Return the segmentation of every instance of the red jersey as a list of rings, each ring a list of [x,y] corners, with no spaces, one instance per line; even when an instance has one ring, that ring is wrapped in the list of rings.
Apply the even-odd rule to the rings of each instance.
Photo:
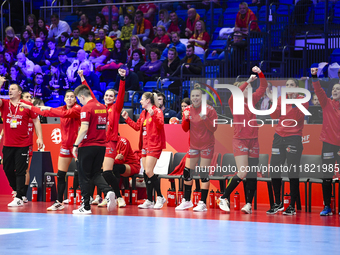
[[[98,50],[97,49],[93,49],[92,54],[91,52],[90,57],[98,58],[99,57],[103,55],[106,56],[105,60],[102,62],[106,64],[107,62],[110,58],[110,54],[111,54],[109,50],[105,48],[104,47],[102,52],[98,52]]]
[[[159,38],[158,36],[153,39],[152,43],[157,43],[170,44],[171,42],[169,37],[166,33],[163,37]]]
[[[328,143],[333,145],[340,146],[340,134],[339,130],[340,124],[340,102],[332,99],[328,98],[325,92],[320,85],[319,81],[313,81],[314,90],[319,100],[321,106],[323,110],[323,121],[322,128],[320,136],[320,140]]]
[[[32,111],[40,115],[48,117],[60,117],[60,125],[62,141],[61,142],[61,146],[67,148],[72,147],[77,137],[80,126],[80,116],[81,106],[77,104],[74,104],[71,109],[67,109],[66,105],[56,108],[51,108],[48,112],[47,110],[43,111],[39,108],[34,106],[32,107]]]
[[[19,106],[19,105],[15,106],[7,99],[2,99],[2,104],[0,108],[2,118],[3,118],[4,139],[3,144],[4,146],[13,147],[23,147],[30,146],[32,143],[30,139],[29,130],[28,132],[29,126],[29,119],[35,119],[39,116],[32,111]],[[19,101],[27,104],[32,105],[31,103],[23,100]]]
[[[304,119],[305,115],[294,105],[290,104],[286,105],[286,115],[281,115],[281,95],[278,99],[278,102],[277,109],[270,115],[272,119],[279,119],[279,122],[275,129],[275,132],[282,137],[295,136],[302,136],[302,130],[304,126]],[[303,105],[307,110],[309,106],[309,102],[307,102],[303,104]],[[304,98],[304,96],[298,94],[297,99],[302,98]],[[296,120],[294,121],[284,121],[289,119],[292,120]],[[283,127],[282,122],[283,120],[284,122],[284,126]],[[296,125],[295,127],[292,126]],[[297,125],[296,124],[297,121]]]
[[[131,46],[128,50],[128,54],[127,52],[128,57],[128,61],[129,61],[131,60],[133,56],[132,57],[132,52],[135,50],[132,50]],[[141,52],[145,62],[146,59],[146,49],[144,48],[138,48]]]
[[[123,137],[119,137],[116,148],[117,152],[117,154],[122,154],[124,158],[121,160],[116,159],[114,160],[114,164],[126,164],[130,165],[131,164],[135,164],[140,165],[140,160],[137,158],[132,149],[130,143],[127,139]]]
[[[213,124],[214,119],[217,119],[217,114],[215,110],[211,105],[207,105],[207,114],[206,119],[203,120],[200,116],[201,110],[201,106],[196,108],[191,105],[186,107],[183,112],[189,110],[190,114],[189,119],[185,119],[184,115],[183,113],[182,120],[182,127],[185,132],[188,132],[190,129],[189,144],[191,149],[201,150],[215,146],[215,140],[214,133],[217,129],[217,126],[214,127]]]
[[[240,139],[251,139],[258,138],[258,127],[250,127],[253,126],[257,126],[257,121],[251,121],[251,126],[247,125],[249,120],[256,119],[256,115],[250,111],[247,103],[247,99],[245,99],[244,108],[244,115],[233,115],[233,123],[246,123],[244,124],[234,124],[234,133],[233,138]],[[253,103],[254,109],[256,104],[261,98],[264,94],[268,85],[268,84],[263,73],[259,73],[260,81],[260,87],[252,94],[253,98]],[[233,94],[228,101],[231,110],[233,113]],[[246,82],[239,87],[243,92],[249,84]]]
[[[33,129],[34,125],[32,119],[29,119],[28,128],[29,135],[30,145],[31,147],[33,144]]]
[[[155,11],[156,14],[156,12],[157,8],[155,4],[151,3],[149,4],[141,4],[138,6],[138,10],[140,10],[144,13],[142,14],[146,14],[150,9],[154,9]],[[150,16],[149,20],[152,22],[154,18],[155,14],[153,14],[153,15]]]
[[[140,134],[139,149],[146,148],[150,151],[159,151],[166,148],[166,143],[164,127],[164,118],[162,110],[161,110],[155,106],[152,106],[154,113],[151,117],[147,110],[143,110],[137,122],[137,123],[129,118],[126,121],[127,124],[137,131],[139,130]]]
[[[107,107],[108,113],[108,126],[106,135],[107,139],[106,141],[118,141],[118,133],[119,121],[122,109],[123,109],[125,93],[125,82],[126,81],[120,80],[119,89],[116,101],[115,103],[110,105]]]
[[[82,141],[79,145],[79,147],[94,146],[105,146],[106,142],[106,134],[107,112],[106,107],[102,104],[101,104],[95,99],[90,99],[81,109],[80,118],[81,122],[89,122],[87,133]]]

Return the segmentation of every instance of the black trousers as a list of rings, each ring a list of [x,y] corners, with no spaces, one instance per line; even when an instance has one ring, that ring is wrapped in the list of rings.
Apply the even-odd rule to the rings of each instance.
[[[83,197],[84,201],[83,201],[85,209],[88,210],[90,209],[90,196],[92,195],[91,184],[90,182],[93,181],[94,185],[95,185],[104,193],[105,197],[109,191],[112,191],[112,188],[107,184],[105,180],[101,174],[101,169],[105,154],[106,147],[102,146],[89,146],[85,147],[80,147],[78,151],[79,170],[78,171],[79,179],[79,183],[81,190],[81,194]]]
[[[24,147],[13,147],[3,146],[3,168],[10,185],[13,190],[17,192],[16,197],[22,199],[22,196],[25,196],[25,178],[27,167],[28,169],[29,148],[28,146]]]
[[[322,186],[324,202],[325,206],[330,206],[332,193],[332,180],[334,173],[335,163],[340,163],[340,146],[333,145],[326,142],[323,142],[322,153],[322,164],[327,166],[327,171],[323,172],[323,182]]]

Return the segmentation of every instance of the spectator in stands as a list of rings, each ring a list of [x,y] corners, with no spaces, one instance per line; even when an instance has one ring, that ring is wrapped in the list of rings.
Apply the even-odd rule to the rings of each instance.
[[[320,106],[320,103],[318,98],[316,94],[314,93],[313,92],[311,101],[312,105],[316,106]]]
[[[45,64],[45,65],[50,66],[52,63],[57,62],[58,62],[58,55],[59,51],[56,47],[56,40],[52,38],[48,38],[50,39],[47,39],[47,45],[48,47],[45,52],[42,59]]]
[[[20,42],[20,40],[16,35],[15,37],[15,32],[13,28],[10,26],[8,26],[5,30],[5,32],[6,36],[4,41],[5,49],[9,52],[10,52],[14,55],[18,54],[17,53]]]
[[[112,22],[112,30],[109,34],[109,37],[113,39],[119,38],[121,35],[121,31],[119,30],[119,26],[117,21],[113,21],[115,22]]]
[[[19,85],[25,90],[25,88],[27,88],[28,83],[26,77],[20,73],[20,70],[18,66],[16,65],[12,65],[14,66],[10,67],[9,84],[11,84],[15,83]]]
[[[15,63],[14,56],[12,52],[5,52],[4,57],[4,61],[7,67],[8,68],[9,68]]]
[[[196,23],[199,19],[200,21],[200,16],[196,11],[196,9],[192,8],[191,7],[188,11],[188,17],[186,21],[185,36],[185,37],[189,39],[190,38],[193,36],[195,28],[196,28]]]
[[[149,81],[155,81],[160,76],[161,64],[162,66],[162,61],[160,61],[160,51],[157,49],[151,49],[149,56],[150,61],[148,61],[140,68],[139,75],[143,80],[144,84]]]
[[[340,84],[340,67],[337,72],[338,76],[338,78],[333,78],[331,79],[327,82],[323,81],[320,79],[319,81],[322,87],[326,87],[325,90],[327,94],[327,97],[331,97],[332,93],[333,86],[336,84]],[[314,88],[311,90],[310,88],[310,91],[315,91],[314,90]]]
[[[53,63],[50,67],[51,73],[49,81],[50,91],[51,89],[51,94],[56,96],[60,95],[64,96],[66,91],[70,89],[70,87],[66,74],[62,72],[60,72],[60,70],[58,67],[58,63]]]
[[[157,35],[153,40],[150,46],[150,48],[158,48],[160,52],[163,52],[167,45],[170,44],[170,39],[168,35],[166,34],[166,30],[164,26],[163,25],[159,25],[158,27],[157,25]]]
[[[132,52],[137,49],[140,50],[143,56],[143,59],[145,62],[146,58],[146,50],[141,44],[138,36],[136,35],[132,35],[130,41],[130,48],[128,50],[128,60],[129,62],[132,58]]]
[[[59,38],[63,32],[68,32],[66,33],[71,34],[71,29],[67,22],[60,20],[59,21],[59,17],[57,14],[53,14],[52,16],[51,14],[51,23],[52,23],[48,34],[48,38]]]
[[[138,75],[134,72],[132,72],[128,70],[129,71],[126,71],[125,91],[131,90],[134,91],[139,91],[140,89],[139,80]],[[119,75],[117,75],[114,87],[114,88],[117,92],[119,89],[120,80],[121,76]]]
[[[245,34],[248,34],[248,27],[251,21],[256,20],[257,20],[257,18],[253,12],[248,8],[248,4],[245,2],[241,2],[239,5],[239,11],[237,14],[235,22],[235,27],[234,31],[239,31]],[[256,31],[260,32],[259,26],[258,26],[257,22],[253,22],[251,25],[250,30],[252,31]]]
[[[173,34],[171,33],[176,32],[180,34],[180,37],[184,37],[185,35],[185,23],[182,19],[177,16],[176,12],[171,12],[170,15],[170,20],[171,20],[169,28],[167,32],[170,34]]]
[[[231,56],[235,55],[238,59],[237,63],[241,63],[244,59],[245,55],[245,52],[244,51],[247,45],[247,43],[242,34],[243,33],[238,32],[234,32],[233,35],[233,39],[228,45],[227,52],[228,50],[228,59],[230,60],[235,59]],[[218,57],[219,60],[224,60],[225,58],[225,53],[223,50]],[[216,55],[218,51],[217,50],[213,50],[215,51],[212,51],[211,55],[214,56]],[[238,68],[237,66],[236,64],[236,68]],[[220,49],[219,52],[221,51]]]
[[[65,51],[60,51],[58,55],[58,61],[59,59],[58,68],[60,71],[60,72],[65,74],[66,76],[67,70],[71,64],[71,63],[68,59]]]
[[[116,63],[121,63],[126,64],[127,62],[127,52],[125,48],[124,42],[119,38],[115,40],[115,48],[112,50],[111,55],[111,59]]]
[[[35,38],[33,37],[37,37],[39,36],[38,32],[39,32],[37,20],[35,15],[33,14],[29,14],[27,18],[27,26],[29,26],[30,27],[32,32],[33,32],[32,37]],[[27,27],[26,28],[27,30]]]
[[[125,23],[125,17],[127,14],[133,17],[135,13],[135,9],[133,5],[120,5],[119,10],[119,23],[120,27],[123,27]],[[122,0],[122,3],[131,2],[131,0]],[[132,22],[132,17],[131,20]]]
[[[127,66],[131,72],[139,73],[137,72],[140,71],[140,68],[143,64],[144,66],[144,58],[141,51],[138,49],[137,49],[132,52],[132,59],[128,62]]]
[[[49,85],[44,83],[43,73],[37,73],[34,78],[34,85],[33,83],[30,87],[29,86],[27,91],[34,97],[38,98],[44,101],[45,102],[51,99],[51,92],[49,88]]]
[[[163,9],[159,11],[159,20],[157,24],[157,28],[158,27],[161,25],[165,27],[166,31],[169,29],[170,23],[171,22],[169,18],[169,14],[168,10],[164,9]]]
[[[132,33],[134,26],[132,23],[132,16],[130,14],[126,14],[124,17],[124,25],[121,30],[121,34],[120,39],[122,39],[126,46],[130,43],[130,39],[132,35]]]
[[[177,113],[175,111],[165,107],[166,101],[166,97],[164,93],[157,93],[158,99],[159,108],[162,110],[164,118],[170,119],[172,117],[176,117]]]
[[[40,65],[35,65],[33,69],[33,76],[34,76],[38,73],[43,73],[42,69]]]
[[[99,67],[98,66],[106,64],[107,62],[110,58],[110,51],[103,47],[103,44],[101,40],[96,40],[95,43],[96,47],[92,52],[89,58],[89,61],[95,65],[95,68]],[[86,76],[85,73],[84,75]]]
[[[80,36],[84,38],[86,38],[91,30],[92,30],[92,26],[89,22],[89,19],[87,15],[86,14],[82,14],[80,18],[80,20],[77,27],[79,30]]]
[[[172,75],[180,64],[180,60],[179,58],[175,47],[168,49],[168,55],[167,59],[164,60],[161,67],[161,75],[162,79],[167,78]]]
[[[43,42],[41,38],[39,37],[37,37],[35,41],[35,47],[30,51],[28,55],[28,59],[29,59],[35,64],[39,64],[41,61],[43,57],[45,50],[43,47]]]
[[[0,63],[3,62],[4,62],[4,55],[6,50],[1,41],[0,42]]]
[[[34,46],[34,42],[31,38],[31,32],[29,30],[25,29],[21,34],[21,40],[19,44],[18,51],[17,53],[23,52],[27,57],[29,53],[33,48]]]
[[[99,41],[100,39],[102,42],[102,44],[104,48],[110,50],[114,48],[114,43],[112,39],[110,37],[106,36],[104,29],[99,29],[98,32]]]
[[[93,66],[86,57],[86,52],[83,50],[79,50],[77,53],[77,57],[68,68],[66,73],[69,80],[69,82],[73,83],[75,82],[77,77],[78,77],[77,72],[79,68],[82,63],[87,63],[90,67],[90,71],[93,71]]]
[[[1,62],[0,63],[0,76],[5,78],[6,80],[4,84],[1,88],[1,93],[2,95],[7,94],[8,94],[9,76],[7,69],[7,67],[5,63]]]
[[[183,98],[181,102],[181,109],[178,113],[176,117],[180,120],[182,120],[182,117],[184,109],[191,104],[190,100],[187,96],[186,98]]]
[[[63,32],[57,40],[58,42],[57,47],[60,48],[65,48],[67,41],[68,40],[70,36],[67,32]]]
[[[172,38],[172,43],[168,44],[166,48],[165,49],[162,54],[161,59],[162,60],[166,59],[168,55],[168,50],[173,47],[175,47],[179,58],[181,59],[185,57],[186,53],[186,46],[182,43],[180,41],[180,36],[179,32],[173,32],[171,36]]]
[[[88,84],[93,91],[96,91],[101,92],[99,78],[94,72],[90,71],[90,67],[88,63],[86,62],[81,64],[79,69],[82,70],[83,70],[83,74]],[[79,76],[77,76],[77,78],[73,86],[73,88],[75,88],[80,85],[82,84],[81,80]]]
[[[106,22],[105,18],[103,14],[97,14],[96,17],[96,25],[94,26],[93,27],[91,31],[95,33],[96,37],[99,31],[99,29],[104,29],[106,35],[107,33],[109,29],[109,28]]]
[[[39,37],[43,42],[43,48],[46,49],[47,49],[48,45],[47,47],[47,38],[48,32],[45,28],[44,30],[40,30],[39,33]]]
[[[205,28],[205,24],[202,20],[198,20],[196,23],[194,33],[188,42],[195,46],[195,53],[198,54],[204,54],[204,52],[208,47],[210,41],[210,37]]]
[[[111,8],[111,16],[112,22],[118,22],[119,16],[119,10],[116,6],[112,5]],[[109,11],[110,7],[108,6],[106,6],[102,8],[101,12],[104,16],[107,23],[109,20]],[[105,0],[105,3],[109,4],[114,2],[111,0]]]
[[[80,37],[80,32],[78,27],[77,27],[73,29],[72,34],[73,36],[67,39],[65,46],[78,47],[83,49],[84,48],[85,40],[84,38]]]
[[[89,53],[91,53],[95,47],[95,42],[94,44],[95,38],[95,34],[93,32],[89,32],[87,39],[84,45],[84,50]]]
[[[144,46],[151,43],[153,38],[154,38],[154,34],[153,27],[150,21],[144,18],[143,13],[143,12],[139,10],[137,11],[136,12],[135,21],[135,25],[132,33],[133,35],[137,35]]]
[[[38,35],[37,35],[38,37],[41,30],[46,30],[48,32],[50,30],[50,26],[46,24],[45,20],[43,18],[39,18],[38,21]]]
[[[19,53],[17,56],[17,60],[16,64],[20,69],[21,73],[27,77],[28,79],[33,73],[34,63],[26,57],[24,53]]]
[[[151,3],[147,4],[140,4],[137,9],[136,14],[137,16],[137,12],[140,11],[143,13],[145,19],[146,19],[151,22],[153,22],[154,18],[156,14],[157,8],[155,4]]]

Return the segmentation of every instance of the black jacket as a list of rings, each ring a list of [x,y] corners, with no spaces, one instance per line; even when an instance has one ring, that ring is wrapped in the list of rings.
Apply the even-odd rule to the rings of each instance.
[[[198,75],[202,73],[202,61],[197,55],[193,54],[191,64],[190,62],[189,71],[192,73]],[[180,65],[182,65],[183,63],[187,63],[188,59],[188,57],[186,56],[181,60]]]
[[[179,57],[175,57],[177,58],[170,64],[170,68],[168,65],[168,59],[165,59],[162,64],[161,69],[161,76],[162,78],[166,78],[168,73],[170,75],[174,73],[179,65],[180,65],[180,61]]]

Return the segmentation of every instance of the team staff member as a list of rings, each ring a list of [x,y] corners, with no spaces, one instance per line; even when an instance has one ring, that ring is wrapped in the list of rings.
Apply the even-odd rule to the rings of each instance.
[[[74,143],[77,137],[80,126],[80,113],[81,107],[77,104],[74,92],[70,90],[66,90],[64,101],[65,101],[66,105],[57,108],[53,108],[45,106],[38,107],[29,105],[22,103],[20,104],[25,108],[27,108],[40,115],[47,117],[60,117],[60,121],[61,137],[62,137],[59,155],[58,159],[57,188],[57,199],[53,205],[47,208],[48,211],[64,210],[63,198],[66,185],[66,174],[73,157],[72,151]]]
[[[195,85],[194,89],[191,92],[191,97],[192,104],[183,110],[182,127],[185,132],[190,131],[188,156],[185,163],[185,167],[183,171],[184,183],[184,197],[181,204],[174,209],[177,210],[184,210],[193,207],[193,204],[191,200],[191,196],[194,170],[196,165],[201,158],[200,167],[206,167],[210,166],[214,153],[215,140],[214,133],[217,129],[213,124],[213,120],[217,119],[217,114],[214,108],[207,104],[206,115],[201,115],[202,101],[203,94],[199,84]],[[200,172],[200,176],[202,184],[201,195],[201,199],[198,204],[193,210],[201,212],[203,211],[207,211],[206,202],[210,183],[209,180],[209,174],[206,170],[205,172]]]
[[[73,155],[79,159],[79,182],[83,199],[83,205],[76,210],[72,210],[74,214],[91,214],[90,200],[91,192],[91,188],[90,181],[100,188],[105,195],[108,202],[107,207],[109,212],[113,211],[116,205],[115,195],[111,188],[105,181],[101,174],[101,168],[105,153],[106,130],[107,116],[107,111],[105,106],[101,104],[94,98],[92,98],[90,89],[85,85],[81,85],[76,88],[74,92],[82,106],[80,115],[81,125],[76,141],[73,146]],[[78,152],[78,146],[79,148],[79,155]]]
[[[332,193],[332,186],[333,170],[335,167],[335,162],[340,163],[340,134],[339,130],[340,122],[340,84],[335,84],[332,89],[332,99],[328,98],[326,93],[322,88],[317,78],[317,74],[318,68],[311,68],[311,75],[312,73],[314,91],[318,98],[323,111],[323,121],[320,139],[323,143],[322,154],[322,164],[328,166],[326,172],[324,172],[324,177],[322,186],[324,202],[325,207],[319,215],[324,216],[332,215],[332,211],[330,206]]]
[[[302,130],[304,126],[304,119],[305,115],[294,105],[290,104],[286,106],[286,115],[281,115],[281,98],[279,96],[276,110],[271,115],[271,119],[278,119],[279,122],[275,129],[274,139],[272,146],[272,153],[270,165],[274,168],[278,166],[284,166],[286,159],[288,168],[292,170],[287,174],[290,179],[290,186],[291,202],[287,209],[282,213],[285,215],[296,215],[295,204],[299,194],[299,175],[298,171],[303,148],[302,141]],[[274,214],[284,209],[281,200],[281,185],[282,180],[280,172],[272,172],[272,183],[275,197],[275,201],[270,210],[267,211],[267,214]],[[289,79],[286,83],[286,88],[298,88],[300,83],[295,79]],[[287,93],[287,98],[292,99],[301,99],[305,97],[293,92]],[[267,95],[272,102],[273,99],[272,92],[267,91]],[[302,104],[307,110],[310,102],[307,102]]]
[[[125,207],[126,205],[125,201],[122,197],[119,188],[120,176],[127,177],[132,176],[139,173],[140,169],[140,162],[134,153],[132,149],[129,140],[123,137],[118,136],[118,140],[117,144],[115,148],[116,152],[116,156],[114,162],[113,170],[109,171],[104,171],[103,176],[108,184],[112,187],[117,197],[118,207]]]
[[[164,126],[164,119],[162,111],[158,107],[158,98],[156,93],[144,92],[140,101],[141,105],[144,109],[140,115],[137,123],[130,119],[127,112],[123,111],[122,115],[128,125],[137,131],[140,131],[139,149],[142,150],[142,163],[145,170],[144,175],[147,191],[147,199],[143,204],[138,206],[139,208],[146,209],[161,209],[166,200],[162,195],[160,188],[160,181],[153,171],[159,157],[160,157],[162,150],[166,148],[166,144]],[[153,188],[157,191],[157,196],[156,205],[152,201],[152,192]]]
[[[238,169],[238,173],[230,180],[220,200],[219,206],[221,210],[229,212],[230,211],[228,198],[242,180],[247,176],[246,187],[246,205],[240,210],[245,213],[252,214],[252,202],[257,186],[257,172],[251,172],[247,173],[246,168],[248,165],[252,170],[252,166],[257,166],[259,162],[259,152],[258,131],[258,127],[254,127],[256,124],[251,123],[252,126],[235,125],[233,139],[233,148],[235,160]],[[258,74],[260,78],[260,86],[252,95],[254,107],[261,98],[265,92],[268,84],[263,74],[259,68],[256,65],[252,70],[253,72]],[[250,111],[248,105],[245,103],[244,115],[233,115],[233,122],[238,123],[248,123],[251,119],[256,119],[256,115]],[[251,75],[247,82],[243,83],[240,87],[244,95],[246,101],[248,97],[248,90],[251,86],[251,82],[255,81],[257,77],[255,75]],[[233,96],[230,97],[229,105],[233,113]]]
[[[29,138],[28,129],[29,119],[32,119],[38,136],[37,143],[39,150],[43,145],[42,130],[38,115],[29,110],[19,106],[19,102],[21,101],[22,89],[18,84],[11,84],[9,88],[9,100],[4,99],[0,99],[0,110],[3,120],[4,138],[3,145],[4,171],[12,189],[17,192],[16,196],[11,203],[8,204],[9,207],[15,207],[23,205],[22,197],[25,196],[25,176],[28,165],[28,154],[30,142]],[[0,76],[0,90],[6,80],[5,78]]]

